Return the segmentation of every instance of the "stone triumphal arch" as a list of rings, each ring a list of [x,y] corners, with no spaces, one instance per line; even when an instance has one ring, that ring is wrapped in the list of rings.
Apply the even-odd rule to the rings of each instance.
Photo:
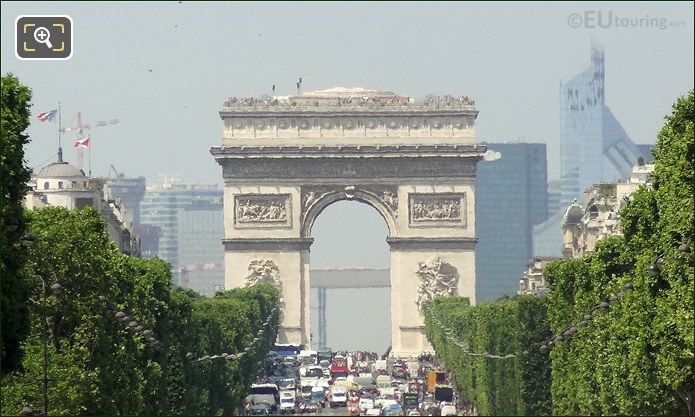
[[[459,295],[475,300],[475,251],[474,182],[477,163],[482,157],[486,147],[476,143],[475,122],[478,111],[467,97],[436,96],[418,102],[389,92],[336,88],[286,97],[229,99],[220,114],[224,124],[222,147],[212,147],[211,153],[222,168],[224,182],[225,228],[225,288],[246,286],[260,281],[275,284],[282,293],[282,320],[278,338],[280,342],[310,343],[310,271],[311,225],[324,208],[338,200],[357,200],[374,207],[386,221],[389,231],[393,355],[417,354],[430,348],[425,336],[420,305],[434,296]]]

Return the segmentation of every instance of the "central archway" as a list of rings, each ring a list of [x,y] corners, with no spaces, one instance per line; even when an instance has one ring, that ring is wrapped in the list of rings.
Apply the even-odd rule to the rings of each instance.
[[[386,239],[388,235],[388,226],[376,210],[368,205],[357,201],[341,200],[331,204],[321,211],[311,229],[311,236],[314,240],[310,252],[311,322],[311,342],[314,349],[328,347],[334,350],[367,350],[383,353],[391,343],[390,290],[389,274],[390,252]]]

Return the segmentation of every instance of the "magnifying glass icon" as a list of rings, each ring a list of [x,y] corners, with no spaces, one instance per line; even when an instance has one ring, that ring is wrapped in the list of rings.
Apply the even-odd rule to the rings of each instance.
[[[42,43],[46,45],[48,48],[52,48],[52,45],[50,41],[50,32],[44,27],[39,27],[35,29],[34,34],[34,38],[38,43]]]

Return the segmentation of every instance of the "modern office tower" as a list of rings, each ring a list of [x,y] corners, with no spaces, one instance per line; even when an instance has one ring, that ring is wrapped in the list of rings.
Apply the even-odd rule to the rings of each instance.
[[[221,199],[223,194],[222,189],[215,184],[184,184],[180,179],[172,178],[166,178],[155,186],[147,187],[145,195],[140,207],[141,224],[158,227],[160,231],[156,256],[169,262],[175,271],[183,266],[179,261],[179,212],[189,206],[194,201],[198,200]],[[173,280],[178,283],[178,274],[174,273]],[[221,247],[221,242],[217,242]]]
[[[562,208],[560,201],[561,201],[561,180],[549,180],[548,183],[548,214],[550,215],[561,210]]]
[[[124,208],[124,214],[127,220],[136,225],[140,223],[140,205],[145,193],[146,186],[144,177],[128,178],[121,174],[114,178],[110,177],[102,179],[104,186],[104,195],[108,199],[120,200],[121,204]]]
[[[532,227],[546,220],[548,216],[548,195],[546,145],[529,143],[483,143],[491,150],[501,153],[501,157],[493,161],[482,160],[478,163],[476,181],[476,229],[479,241],[476,247],[476,297],[478,302],[493,300],[505,294],[512,296],[516,293],[520,274],[524,271],[533,251]]]
[[[580,199],[585,189],[598,182],[623,180],[628,178],[632,169],[641,153],[605,103],[605,57],[603,47],[595,43],[591,48],[591,62],[586,68],[572,78],[560,83],[560,141],[561,157],[562,207],[568,206],[574,198]]]
[[[224,288],[224,269],[223,264],[224,250],[221,242],[224,236],[224,217],[222,196],[209,198],[196,198],[178,212],[178,252],[180,280],[179,284],[183,287],[190,288],[205,296],[212,296],[215,292]]]

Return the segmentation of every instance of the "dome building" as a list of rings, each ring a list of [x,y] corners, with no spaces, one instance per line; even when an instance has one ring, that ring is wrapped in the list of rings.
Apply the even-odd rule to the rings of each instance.
[[[88,178],[83,171],[62,160],[62,150],[58,151],[58,160],[42,168],[35,178],[35,185],[31,193],[27,198],[26,207],[30,209],[46,206],[58,206],[67,208],[68,210],[81,209],[89,205],[101,210],[101,202],[102,184],[100,180],[93,178]]]
[[[124,253],[139,256],[139,241],[132,231],[132,222],[125,220],[123,208],[115,201],[104,198],[104,185],[102,180],[95,178],[87,177],[83,171],[63,160],[62,148],[58,148],[58,160],[42,168],[29,184],[24,204],[27,209],[38,209],[49,206],[56,207],[63,207],[69,210],[79,210],[91,205],[100,212],[106,223],[109,236],[112,242]]]

